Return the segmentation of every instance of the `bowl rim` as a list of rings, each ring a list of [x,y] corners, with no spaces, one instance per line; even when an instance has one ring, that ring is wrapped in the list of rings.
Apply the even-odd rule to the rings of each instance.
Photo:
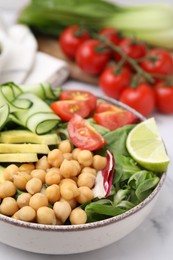
[[[150,195],[137,205],[129,210],[119,215],[102,220],[94,222],[76,225],[52,225],[40,224],[31,222],[27,222],[19,220],[14,219],[10,217],[4,215],[0,213],[0,221],[23,228],[34,229],[34,230],[45,231],[56,231],[54,232],[60,231],[64,232],[77,231],[82,231],[91,229],[100,228],[120,221],[125,219],[130,216],[133,215],[146,206],[152,201],[159,192],[165,180],[167,172],[163,172],[161,177],[159,181],[159,182],[155,188],[150,194]],[[99,99],[110,102],[115,105],[117,105],[134,113],[137,117],[143,121],[147,120],[146,119],[145,117],[135,110],[127,105],[117,100],[107,97],[98,96]]]

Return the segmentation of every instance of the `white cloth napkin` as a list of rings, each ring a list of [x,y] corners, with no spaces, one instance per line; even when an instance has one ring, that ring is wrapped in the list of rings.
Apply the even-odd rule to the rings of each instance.
[[[50,83],[52,87],[56,87],[61,85],[69,76],[69,71],[67,63],[62,60],[53,57],[44,53],[36,51],[38,48],[36,39],[32,33],[29,28],[23,25],[16,24],[5,30],[0,26],[0,42],[2,46],[3,59],[2,63],[0,67],[0,84],[11,81],[15,82],[17,84],[32,84],[37,83],[46,82]]]

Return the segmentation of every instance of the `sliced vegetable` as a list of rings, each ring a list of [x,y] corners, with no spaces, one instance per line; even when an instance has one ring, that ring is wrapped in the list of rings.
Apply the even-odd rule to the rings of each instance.
[[[0,154],[0,162],[6,162],[10,163],[14,162],[19,163],[30,162],[34,162],[38,161],[37,153],[9,153],[7,154]]]
[[[91,108],[91,112],[92,111],[94,110],[96,106],[97,98],[95,95],[90,92],[81,90],[63,90],[60,94],[60,95],[59,99],[62,100],[71,100],[86,101],[88,106]]]
[[[85,118],[89,116],[90,112],[90,108],[86,102],[85,101],[73,100],[64,100],[62,101],[57,101],[52,103],[51,106],[52,110],[64,121],[69,121],[75,113],[79,115],[83,118]]]
[[[14,144],[8,144],[0,143],[0,154],[17,153],[31,153],[44,154],[48,154],[50,150],[46,144]]]
[[[9,106],[8,104],[5,104],[1,106],[0,109],[0,128],[1,130],[6,123],[7,123],[9,116],[10,111]]]
[[[82,149],[86,149],[91,151],[96,150],[100,148],[106,144],[104,143],[106,143],[104,139],[91,125],[87,124],[85,120],[80,116],[76,114],[74,114],[72,118],[69,122],[67,128],[69,137],[72,143],[77,147]]]

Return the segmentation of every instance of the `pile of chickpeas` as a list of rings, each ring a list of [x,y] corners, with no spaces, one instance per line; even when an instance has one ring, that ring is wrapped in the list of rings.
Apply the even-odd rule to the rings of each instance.
[[[93,199],[93,194],[92,189],[94,186],[97,172],[105,168],[107,161],[105,157],[99,155],[95,155],[91,152],[87,150],[82,150],[78,148],[73,148],[68,139],[60,142],[57,148],[50,151],[48,155],[44,156],[35,163],[26,163],[19,166],[11,164],[6,168],[3,173],[5,181],[0,184],[0,198],[1,202],[0,207],[0,213],[18,220],[43,224],[54,225],[63,225],[68,219],[72,225],[83,224],[87,222],[87,216],[85,211],[79,206]]]

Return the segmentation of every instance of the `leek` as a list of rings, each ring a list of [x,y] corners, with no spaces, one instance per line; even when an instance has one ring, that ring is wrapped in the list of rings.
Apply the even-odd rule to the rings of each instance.
[[[90,30],[97,31],[105,27],[114,27],[123,34],[129,36],[141,39],[152,45],[172,49],[173,47],[172,35],[173,21],[173,8],[171,5],[163,4],[151,4],[140,6],[127,7],[115,4],[102,0],[48,0],[32,0],[24,9],[20,14],[18,18],[18,22],[28,25],[33,30],[39,33],[57,37],[67,26],[75,24],[86,26]]]

